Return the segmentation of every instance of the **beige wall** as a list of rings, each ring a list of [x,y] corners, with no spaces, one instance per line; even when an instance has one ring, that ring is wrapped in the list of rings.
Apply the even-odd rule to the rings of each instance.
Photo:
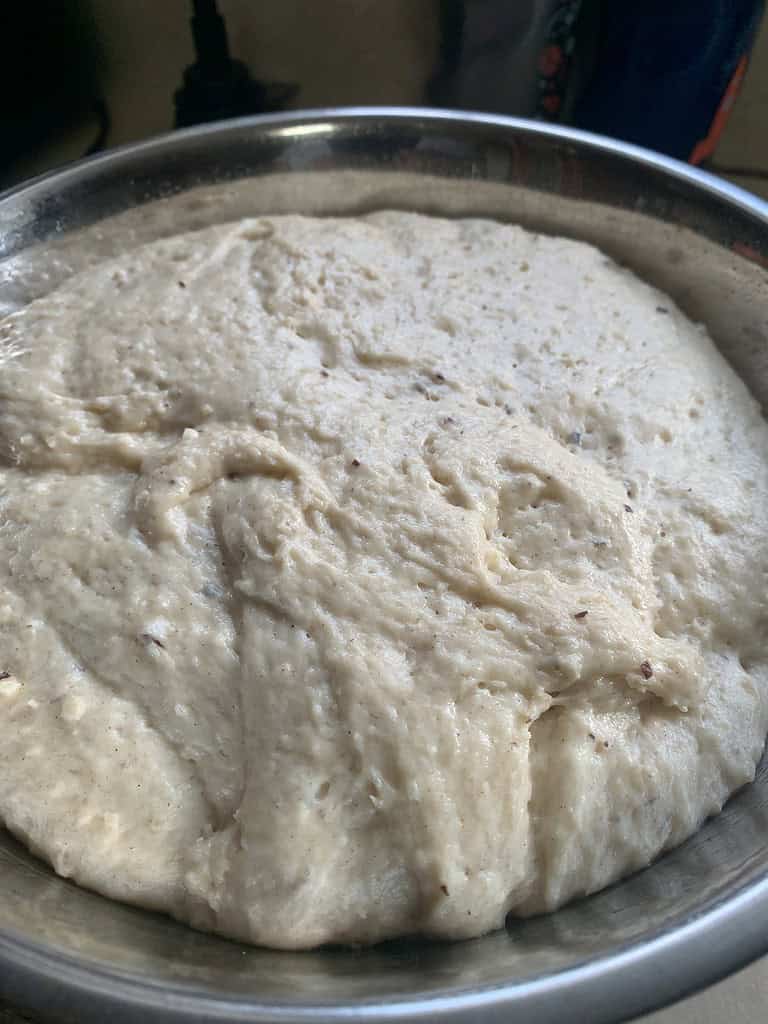
[[[417,103],[422,99],[425,82],[436,62],[439,42],[436,0],[311,0],[220,0],[220,9],[226,18],[233,55],[245,61],[258,78],[299,83],[302,89],[292,105],[300,107],[357,103]],[[90,0],[104,56],[104,81],[113,127],[109,142],[113,145],[170,129],[173,118],[172,98],[185,66],[194,59],[188,23],[190,4],[185,0]]]

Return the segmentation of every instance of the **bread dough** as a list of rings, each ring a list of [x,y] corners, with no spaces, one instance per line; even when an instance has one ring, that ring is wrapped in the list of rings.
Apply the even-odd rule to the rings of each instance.
[[[0,323],[0,715],[0,819],[61,874],[112,897],[165,911],[200,928],[279,948],[371,942],[407,933],[460,939],[500,927],[508,913],[530,915],[601,888],[683,840],[755,773],[767,725],[768,430],[753,399],[710,342],[668,299],[589,246],[477,219],[452,221],[391,212],[355,219],[270,218],[241,221],[153,243],[79,275]]]

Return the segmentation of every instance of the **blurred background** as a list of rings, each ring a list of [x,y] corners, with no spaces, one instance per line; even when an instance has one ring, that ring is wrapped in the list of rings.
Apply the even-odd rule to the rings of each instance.
[[[574,125],[640,144],[711,169],[768,198],[768,19],[763,18],[765,0],[218,0],[40,0],[18,3],[0,1],[0,37],[4,44],[0,72],[0,189],[88,154],[188,125],[246,113],[346,104],[424,104],[503,113]],[[768,1003],[768,960],[763,960],[704,994],[646,1019],[646,1024],[737,1024],[765,1020]],[[0,1024],[22,1020],[0,1005]]]
[[[0,70],[0,106],[5,139],[0,147],[0,188],[93,152],[190,124],[247,113],[338,104],[424,104],[505,113],[570,124],[637,143],[716,170],[751,189],[768,196],[768,133],[764,130],[768,96],[768,32],[762,25],[764,0],[374,0],[104,0],[40,0],[29,4],[2,3],[0,34],[5,44]]]

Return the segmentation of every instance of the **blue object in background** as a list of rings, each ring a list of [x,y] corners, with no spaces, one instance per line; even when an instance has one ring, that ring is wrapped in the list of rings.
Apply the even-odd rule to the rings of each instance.
[[[708,156],[728,112],[725,108],[735,92],[764,9],[764,0],[603,0],[600,21],[600,34],[591,78],[582,93],[569,120],[580,127],[655,149],[683,160],[700,161]],[[726,102],[718,117],[725,96]]]

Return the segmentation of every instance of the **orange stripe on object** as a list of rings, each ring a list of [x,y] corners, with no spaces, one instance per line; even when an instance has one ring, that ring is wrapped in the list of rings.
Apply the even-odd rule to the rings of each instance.
[[[707,136],[696,144],[689,159],[692,164],[697,165],[712,155],[721,136],[742,83],[748,66],[748,58],[745,54],[740,60],[731,79],[715,114]]]

